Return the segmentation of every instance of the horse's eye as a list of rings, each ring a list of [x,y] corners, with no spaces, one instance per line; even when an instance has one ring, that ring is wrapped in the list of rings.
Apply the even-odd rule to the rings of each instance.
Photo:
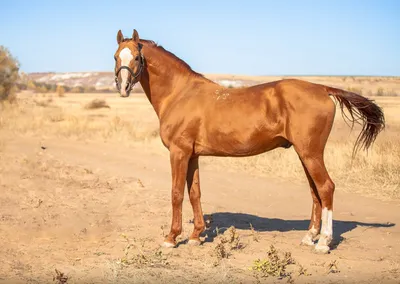
[[[135,59],[135,61],[138,61],[139,60],[139,56],[136,56]]]
[[[114,55],[114,60],[117,61],[116,55],[115,57]]]

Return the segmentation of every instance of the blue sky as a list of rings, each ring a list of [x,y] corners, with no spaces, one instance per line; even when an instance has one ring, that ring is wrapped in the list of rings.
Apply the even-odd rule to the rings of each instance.
[[[14,0],[1,3],[0,32],[0,44],[5,46],[19,59],[23,72],[113,71],[113,55],[116,49],[116,33],[120,28],[126,36],[131,36],[134,27],[142,38],[152,39],[187,62],[195,70],[202,73],[225,73],[255,75],[382,75],[387,76],[400,75],[400,0],[359,0],[303,1],[299,0],[269,1],[234,0],[194,1],[118,1],[83,0],[53,1],[28,1]]]

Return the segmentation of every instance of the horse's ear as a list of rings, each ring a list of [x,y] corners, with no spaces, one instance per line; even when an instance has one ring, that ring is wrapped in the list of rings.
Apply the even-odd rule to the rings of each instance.
[[[132,40],[136,42],[137,43],[138,43],[140,39],[139,40],[139,35],[137,31],[135,30],[137,29],[134,29],[132,37]]]
[[[120,29],[117,34],[117,42],[119,45],[121,41],[122,42],[124,38],[123,34],[122,33]]]

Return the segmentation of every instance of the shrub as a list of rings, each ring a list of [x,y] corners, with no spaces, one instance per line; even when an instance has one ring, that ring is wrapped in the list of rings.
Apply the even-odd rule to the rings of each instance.
[[[384,93],[384,89],[381,87],[379,87],[377,91],[376,96],[384,96],[385,94]]]
[[[19,77],[18,70],[19,72],[19,63],[4,46],[0,46],[0,101],[8,100],[12,102],[15,98],[16,84]]]
[[[91,101],[84,106],[84,109],[93,109],[106,108],[110,108],[110,106],[105,102],[107,101],[99,99],[95,99]]]
[[[355,94],[363,95],[363,90],[361,88],[353,87],[349,87],[346,89],[350,92],[357,93]]]
[[[65,90],[63,86],[59,85],[58,85],[56,89],[56,92],[59,97],[64,97],[65,93]]]

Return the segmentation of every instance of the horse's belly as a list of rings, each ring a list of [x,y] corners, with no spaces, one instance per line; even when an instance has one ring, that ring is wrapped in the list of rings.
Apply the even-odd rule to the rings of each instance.
[[[253,131],[250,133],[245,133],[245,131],[241,133],[215,133],[206,139],[208,140],[198,141],[195,146],[195,153],[199,155],[224,156],[247,156],[256,155],[271,150],[280,146],[284,143],[285,139],[273,133],[268,133],[264,131]]]

